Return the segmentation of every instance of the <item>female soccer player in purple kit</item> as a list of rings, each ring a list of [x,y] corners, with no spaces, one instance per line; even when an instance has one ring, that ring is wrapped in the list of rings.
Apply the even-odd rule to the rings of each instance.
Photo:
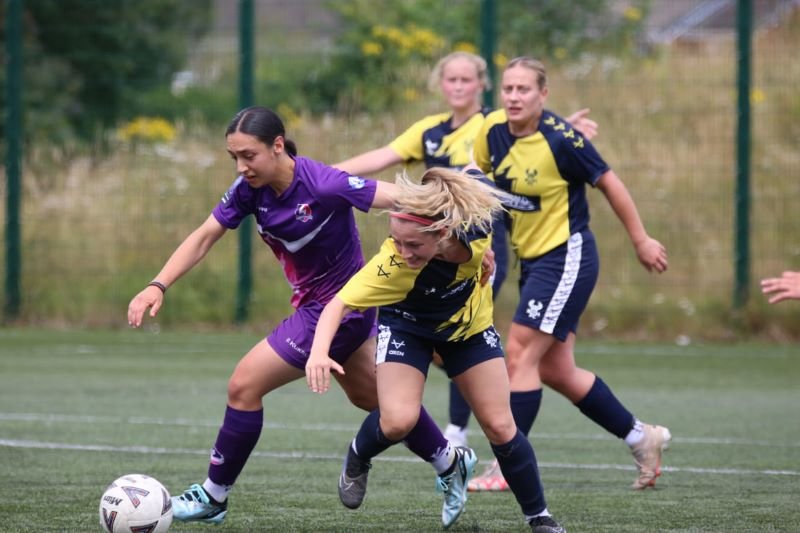
[[[226,413],[211,454],[207,480],[190,486],[183,494],[172,498],[174,518],[183,521],[221,523],[227,514],[227,496],[259,439],[263,424],[263,397],[270,392],[305,375],[304,369],[320,312],[324,306],[365,263],[352,207],[365,211],[372,207],[387,208],[392,205],[393,184],[363,179],[297,155],[294,143],[286,138],[283,123],[270,109],[252,106],[237,113],[226,130],[227,149],[236,164],[237,178],[208,218],[181,243],[152,282],[131,300],[128,311],[128,323],[139,328],[148,309],[153,318],[162,306],[166,290],[200,261],[228,229],[235,229],[249,214],[255,216],[258,233],[280,262],[293,291],[292,304],[296,311],[272,330],[265,340],[258,343],[239,361],[229,381]],[[375,371],[375,310],[348,313],[337,331],[330,354],[347,372],[336,377],[352,404],[368,411],[378,408]],[[421,408],[419,422],[404,440],[411,451],[432,464],[440,475],[455,468],[460,458],[425,410]],[[465,492],[467,479],[461,479],[452,489]]]

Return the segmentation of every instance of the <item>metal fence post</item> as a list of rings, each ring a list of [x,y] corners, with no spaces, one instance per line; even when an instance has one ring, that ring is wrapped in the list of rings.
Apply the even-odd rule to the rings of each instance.
[[[737,160],[735,206],[735,271],[734,308],[741,308],[747,303],[749,292],[750,264],[750,171],[751,142],[750,119],[751,43],[753,9],[752,0],[738,0],[737,11],[737,63],[738,67],[737,82],[737,131],[736,144]]]
[[[493,0],[482,0],[481,5],[481,36],[480,40],[481,54],[487,63],[487,73],[492,86],[487,90],[483,92],[483,105],[493,108],[495,104],[494,97],[495,93],[494,88],[496,81],[496,67],[494,61],[496,38],[496,2]]]
[[[6,320],[13,320],[19,315],[21,298],[21,238],[20,215],[21,189],[22,119],[22,9],[23,0],[7,0],[6,27],[6,134],[6,151],[7,204],[5,233],[6,241],[6,266],[4,310]]]
[[[240,64],[239,81],[239,103],[241,109],[253,105],[253,91],[254,19],[254,9],[252,0],[240,0],[239,7]],[[249,303],[252,290],[252,218],[248,216],[241,223],[239,229],[239,267],[237,293],[235,313],[235,321],[241,323],[247,320],[249,312]]]

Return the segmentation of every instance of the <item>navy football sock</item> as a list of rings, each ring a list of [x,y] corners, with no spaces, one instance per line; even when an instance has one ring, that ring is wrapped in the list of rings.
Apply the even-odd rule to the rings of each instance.
[[[595,376],[595,381],[590,390],[585,397],[575,404],[584,415],[617,437],[623,439],[635,425],[636,418],[625,408],[599,376]]]
[[[527,438],[518,430],[513,439],[507,443],[500,445],[491,445],[493,451],[504,477],[526,516],[534,516],[546,509],[546,504],[536,458],[533,448]]]
[[[510,400],[512,413],[516,424],[520,431],[527,437],[538,414],[542,399],[542,388],[528,391],[511,392]]]
[[[387,438],[383,433],[380,427],[380,412],[376,409],[367,415],[355,438],[355,450],[358,457],[367,463],[374,457],[381,453],[399,441],[393,441]]]

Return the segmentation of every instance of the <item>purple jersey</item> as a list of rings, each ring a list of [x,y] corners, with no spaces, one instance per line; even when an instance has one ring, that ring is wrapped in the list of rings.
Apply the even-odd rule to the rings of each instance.
[[[295,308],[314,300],[326,304],[336,293],[364,264],[364,260],[352,206],[366,212],[372,204],[377,186],[375,181],[353,176],[318,162],[302,157],[296,157],[293,182],[279,197],[271,187],[252,188],[240,175],[213,210],[214,217],[225,227],[231,229],[237,228],[243,219],[250,214],[254,215],[259,235],[271,249],[283,267],[284,273],[293,290],[291,303]]]

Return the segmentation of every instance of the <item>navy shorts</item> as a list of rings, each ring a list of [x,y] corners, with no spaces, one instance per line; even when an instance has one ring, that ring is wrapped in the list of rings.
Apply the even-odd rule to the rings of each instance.
[[[576,331],[580,317],[586,306],[597,281],[599,272],[599,258],[594,237],[590,231],[573,234],[566,243],[535,259],[521,261],[520,266],[521,275],[519,283],[520,300],[512,321],[552,335],[561,341],[565,341],[569,333]]]
[[[450,379],[457,376],[470,368],[490,359],[504,357],[500,337],[493,326],[464,340],[458,341],[446,341],[430,339],[407,331],[394,329],[386,325],[378,325],[376,363],[393,362],[406,364],[416,368],[426,377],[434,350],[441,356],[444,369]]]
[[[285,362],[303,371],[309,356],[318,320],[324,306],[318,302],[312,302],[298,308],[294,313],[282,321],[266,339],[269,344]],[[348,357],[376,332],[376,323],[377,311],[374,307],[363,312],[353,311],[347,314],[338,329],[331,344],[330,357],[340,364],[344,364]]]

